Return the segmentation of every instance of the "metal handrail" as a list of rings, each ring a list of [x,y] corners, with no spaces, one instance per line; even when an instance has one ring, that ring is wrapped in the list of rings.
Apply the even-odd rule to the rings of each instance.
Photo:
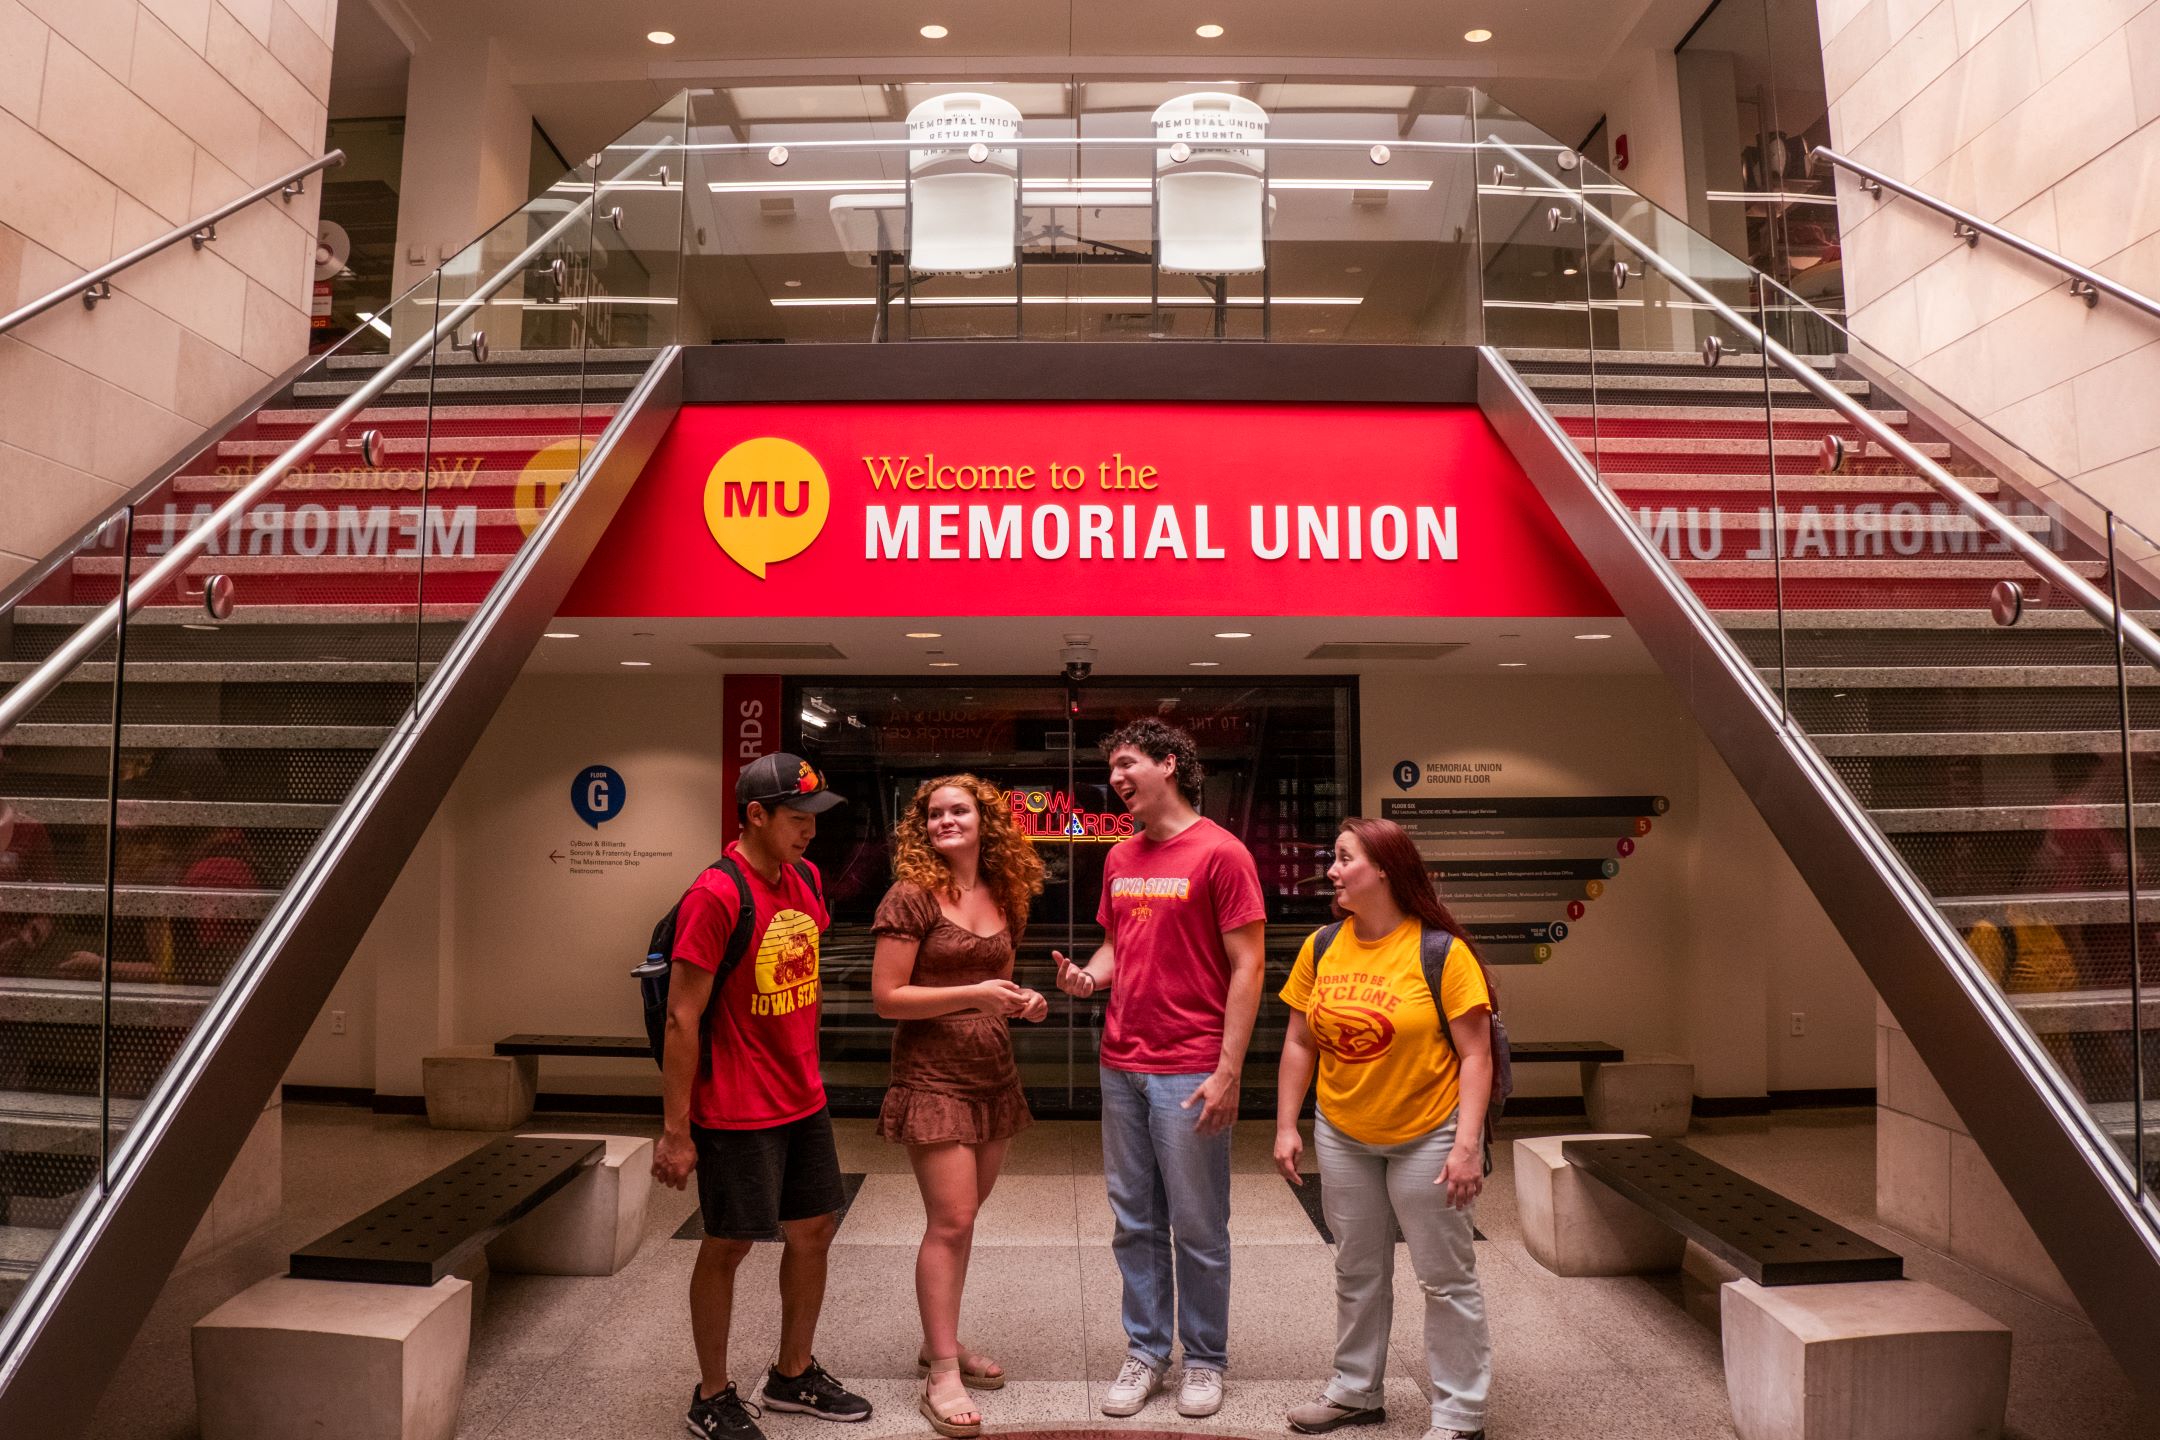
[[[2155,665],[2160,665],[2160,636],[2110,602],[2108,596],[2078,574],[2026,530],[2011,524],[2009,519],[1899,433],[1671,262],[1598,207],[1587,203],[1518,149],[1495,135],[1486,142],[1510,155],[1546,183],[1557,198],[1576,198],[1576,206],[1702,306],[1716,313],[1805,388],[1906,464],[1968,515],[1997,534],[2009,548]]]
[[[1815,146],[1812,154],[1862,177],[1869,192],[1879,195],[1885,189],[1919,202],[1953,221],[1953,234],[1975,244],[1983,236],[2051,266],[2070,277],[2070,293],[2091,307],[2103,293],[2160,320],[2160,302],[2048,249],[1825,146]]]
[[[38,669],[0,697],[0,737],[5,735],[152,596],[177,575],[254,502],[280,484],[297,465],[327,443],[418,360],[428,355],[497,291],[551,245],[619,182],[660,152],[676,148],[670,138],[653,145],[590,196],[569,207],[559,220],[446,314],[422,337],[404,350],[224,502],[211,516],[185,533],[150,569],[122,586],[122,593],[57,647]]]
[[[277,192],[289,202],[303,192],[304,178],[321,170],[342,166],[347,158],[343,149],[333,149],[324,155],[175,228],[0,318],[0,335],[71,298],[80,297],[87,309],[110,295],[106,282],[122,271],[184,239],[194,239],[198,249],[215,238],[215,223]]]

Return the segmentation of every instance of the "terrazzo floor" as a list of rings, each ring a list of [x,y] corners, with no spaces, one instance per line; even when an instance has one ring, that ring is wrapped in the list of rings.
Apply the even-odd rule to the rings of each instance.
[[[1224,1410],[1206,1424],[1183,1421],[1165,1396],[1128,1422],[1103,1420],[1095,1406],[1124,1352],[1096,1127],[1047,1121],[1025,1133],[981,1218],[963,1325],[969,1343],[997,1354],[1012,1382],[979,1396],[991,1430],[1099,1428],[1252,1436],[1283,1435],[1282,1413],[1325,1381],[1334,1332],[1331,1253],[1290,1187],[1271,1169],[1271,1122],[1241,1124],[1234,1143],[1231,1365]],[[1558,1279],[1521,1247],[1506,1144],[1477,1218],[1486,1240],[1477,1247],[1496,1347],[1491,1440],[1732,1437],[1711,1294],[1670,1279]],[[470,1356],[460,1440],[678,1435],[694,1373],[685,1292],[695,1243],[674,1236],[696,1204],[693,1194],[656,1190],[639,1255],[610,1278],[493,1276]],[[1800,1110],[1761,1119],[1701,1121],[1689,1140],[1708,1155],[1906,1254],[1908,1274],[1957,1293],[2014,1327],[2011,1440],[2152,1440],[2160,1418],[2138,1408],[2118,1368],[2083,1319],[2014,1292],[1873,1222],[1873,1112]],[[197,1437],[187,1326],[232,1293],[283,1268],[286,1253],[493,1137],[355,1109],[287,1104],[283,1110],[284,1215],[253,1241],[176,1273],[103,1400],[91,1434],[145,1440]],[[842,1169],[865,1177],[839,1231],[816,1351],[822,1363],[875,1403],[873,1419],[844,1433],[856,1440],[930,1433],[914,1409],[917,1339],[910,1269],[923,1211],[902,1151],[877,1140],[868,1121],[839,1121]],[[1419,1290],[1399,1246],[1387,1424],[1358,1433],[1407,1440],[1425,1432]],[[776,1245],[760,1245],[741,1273],[734,1343],[738,1377],[758,1376],[777,1342]],[[763,1421],[770,1440],[837,1440],[832,1429],[807,1417],[775,1414]],[[539,1129],[654,1134],[652,1122],[616,1116],[571,1123],[550,1114]],[[1580,1125],[1510,1125],[1502,1138],[1579,1129]]]

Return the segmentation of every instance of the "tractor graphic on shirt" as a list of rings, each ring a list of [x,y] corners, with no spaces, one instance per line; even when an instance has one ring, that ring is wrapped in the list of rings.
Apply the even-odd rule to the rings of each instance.
[[[756,956],[756,981],[758,991],[769,993],[787,991],[806,984],[815,984],[819,976],[819,938],[815,923],[808,915],[796,910],[784,910],[775,915],[767,927]]]

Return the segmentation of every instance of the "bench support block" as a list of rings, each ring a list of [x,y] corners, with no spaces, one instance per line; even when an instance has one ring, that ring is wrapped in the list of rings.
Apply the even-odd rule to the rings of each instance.
[[[603,1140],[607,1149],[602,1160],[509,1228],[488,1247],[487,1260],[495,1270],[552,1275],[614,1275],[631,1261],[641,1242],[652,1181],[653,1141],[642,1136],[530,1134],[520,1138]]]
[[[2008,1328],[1969,1304],[1934,1287],[1911,1280],[1763,1287],[1743,1278],[1723,1286],[1721,1308],[1724,1371],[1739,1440],[1981,1440],[1998,1435],[2005,1420],[2012,1336]]]
[[[508,1130],[523,1124],[531,1115],[537,1090],[537,1058],[531,1055],[498,1056],[487,1046],[448,1046],[422,1058],[423,1087],[429,1124],[440,1129]]]
[[[1694,1066],[1680,1057],[1657,1055],[1610,1063],[1583,1063],[1581,1070],[1585,1108],[1593,1128],[1603,1132],[1647,1135],[1652,1138],[1682,1138],[1688,1131],[1692,1111]]]
[[[1561,1148],[1565,1140],[1641,1138],[1625,1135],[1522,1138],[1514,1142],[1514,1179],[1524,1243],[1532,1256],[1553,1273],[1564,1276],[1610,1276],[1676,1270],[1681,1264],[1686,1242],[1677,1232],[1648,1216],[1641,1208],[1566,1161]]]
[[[468,1353],[472,1292],[466,1281],[452,1277],[430,1287],[297,1279],[281,1276],[260,1281],[198,1321],[192,1331],[193,1372],[202,1440],[287,1440],[303,1434],[313,1440],[452,1440],[457,1427]]]

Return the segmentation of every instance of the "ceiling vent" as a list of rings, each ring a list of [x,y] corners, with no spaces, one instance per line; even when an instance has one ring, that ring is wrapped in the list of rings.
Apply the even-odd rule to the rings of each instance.
[[[848,657],[835,646],[826,642],[782,642],[722,641],[696,644],[693,648],[722,660],[746,660],[769,661],[794,660],[843,660]]]
[[[1437,660],[1464,648],[1467,642],[1434,642],[1336,641],[1323,643],[1312,650],[1305,658],[1317,661],[1373,660],[1407,660],[1416,661]]]

